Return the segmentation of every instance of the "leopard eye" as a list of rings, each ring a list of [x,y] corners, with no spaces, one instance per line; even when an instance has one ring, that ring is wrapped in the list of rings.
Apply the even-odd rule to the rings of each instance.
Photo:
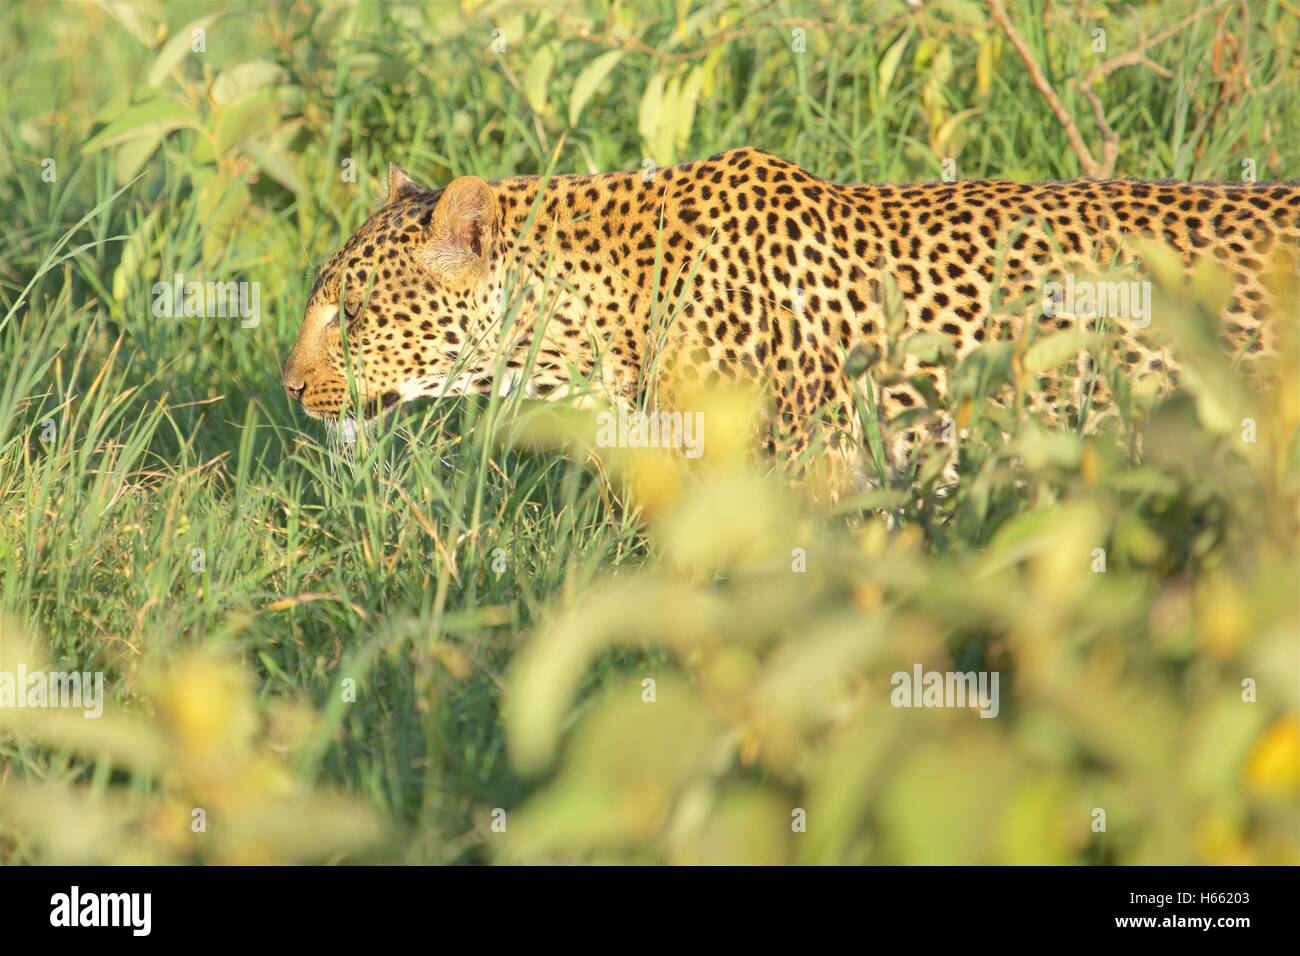
[[[345,317],[348,324],[350,325],[355,322],[360,310],[360,304],[352,300],[347,301],[340,302],[339,309],[334,318],[333,324],[337,324],[341,317]]]

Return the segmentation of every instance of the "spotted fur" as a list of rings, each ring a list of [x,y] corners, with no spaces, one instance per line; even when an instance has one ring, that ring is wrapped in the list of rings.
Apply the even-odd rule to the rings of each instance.
[[[406,399],[522,387],[529,398],[579,393],[672,409],[685,383],[751,382],[768,390],[771,413],[765,446],[791,458],[828,443],[851,464],[861,445],[846,356],[884,354],[890,286],[900,293],[904,333],[941,332],[962,358],[984,342],[1020,335],[1029,321],[1052,331],[1073,321],[1042,314],[1043,284],[1064,271],[1135,259],[1129,238],[1145,234],[1168,242],[1188,266],[1205,256],[1225,267],[1234,285],[1222,318],[1222,341],[1248,363],[1273,349],[1272,303],[1260,277],[1277,251],[1293,258],[1300,241],[1300,182],[1247,184],[1084,180],[1028,184],[981,180],[905,185],[838,185],[758,149],[743,148],[667,169],[579,176],[456,179],[443,190],[423,190],[392,166],[387,201],[319,272],[297,342],[283,367],[283,383],[311,415],[329,419],[343,414],[347,383],[341,316],[364,411],[372,413]],[[947,392],[946,367],[911,355],[880,395],[880,412],[887,421]],[[1112,353],[1135,373],[1175,381],[1178,367],[1156,339],[1119,323]],[[1039,411],[1058,422],[1079,414],[1079,392],[1060,370],[1043,376]],[[1102,385],[1090,390],[1089,408],[1104,414],[1109,397]],[[995,302],[1032,304],[1003,314]],[[915,376],[929,378],[932,388],[917,388]],[[514,315],[503,338],[503,313]]]

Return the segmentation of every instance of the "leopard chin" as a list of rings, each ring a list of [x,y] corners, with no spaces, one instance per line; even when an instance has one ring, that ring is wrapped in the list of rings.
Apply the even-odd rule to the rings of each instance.
[[[395,390],[387,390],[377,397],[361,399],[361,409],[360,420],[365,423],[379,420],[402,401],[402,395]],[[300,406],[309,417],[328,423],[338,423],[344,421],[355,421],[358,417],[350,408],[346,412],[343,406],[328,408],[315,407],[303,402]]]

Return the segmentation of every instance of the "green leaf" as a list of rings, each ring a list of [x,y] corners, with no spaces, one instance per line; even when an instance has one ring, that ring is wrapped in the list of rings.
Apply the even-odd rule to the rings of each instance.
[[[1072,470],[1078,467],[1082,452],[1082,440],[1078,433],[1072,431],[1044,429],[1031,422],[1026,424],[1023,431],[1008,445],[1008,450],[1023,461],[1025,470],[1031,473],[1038,473],[1050,468],[1058,468]]]
[[[549,46],[543,46],[534,56],[527,69],[524,79],[524,89],[530,108],[539,115],[545,115],[548,110],[547,90],[555,61],[554,54]]]
[[[927,374],[910,375],[909,382],[921,395],[925,403],[929,408],[933,409],[942,407],[942,402],[939,396],[934,382]]]
[[[864,374],[879,361],[879,351],[874,347],[859,343],[849,353],[845,360],[844,372],[847,377],[855,379]]]
[[[938,361],[941,357],[952,355],[955,349],[955,343],[951,337],[942,333],[919,333],[909,337],[901,345],[902,351],[906,354],[915,356],[923,361]]]
[[[882,103],[886,98],[891,86],[902,56],[910,39],[912,31],[909,26],[889,48],[881,59],[879,70],[879,96]]]
[[[1023,369],[1030,374],[1035,374],[1053,369],[1075,358],[1079,352],[1093,347],[1100,342],[1101,338],[1098,334],[1079,330],[1069,330],[1038,339],[1026,351],[1023,362]]]
[[[963,143],[965,138],[962,124],[969,118],[983,111],[979,108],[969,108],[960,111],[949,117],[942,123],[936,132],[934,138],[937,144],[953,154],[960,152],[960,148],[949,148],[954,146],[958,147]]]
[[[571,96],[569,108],[569,122],[571,126],[576,126],[583,110],[588,101],[598,87],[623,57],[625,51],[615,50],[601,55],[586,66],[575,81]]]
[[[971,26],[982,26],[989,22],[982,5],[970,0],[942,0],[941,9],[951,13],[957,20]]]
[[[146,136],[123,143],[118,148],[113,160],[114,176],[117,183],[123,185],[133,179],[140,169],[160,145],[163,133],[152,133]]]
[[[212,100],[218,106],[224,106],[245,95],[272,85],[279,85],[286,80],[286,71],[280,66],[272,62],[263,60],[255,60],[240,64],[225,71],[214,82],[212,90]]]
[[[160,86],[168,76],[192,51],[193,31],[197,29],[207,30],[210,25],[225,14],[220,12],[199,18],[179,29],[163,46],[145,81],[148,86]]]
[[[967,398],[978,399],[988,395],[1001,385],[1010,381],[1011,342],[1000,341],[986,344],[970,353],[959,363],[950,380],[949,393],[953,399]],[[984,414],[989,414],[990,409],[984,408]]]
[[[131,140],[162,135],[180,128],[200,128],[200,121],[197,115],[185,105],[174,100],[164,99],[140,104],[130,107],[115,120],[84,144],[81,150],[82,155],[88,155],[101,149]]]
[[[1180,371],[1183,386],[1195,399],[1197,417],[1203,427],[1212,434],[1220,435],[1227,434],[1239,428],[1246,409],[1239,380],[1219,366],[1193,361],[1184,361]]]
[[[216,119],[214,129],[216,148],[219,154],[223,154],[231,148],[251,138],[268,133],[280,124],[276,90],[259,90],[244,96],[222,109]]]
[[[306,187],[303,179],[299,172],[302,164],[301,159],[290,154],[288,145],[298,131],[294,126],[287,126],[277,130],[268,137],[250,140],[244,144],[243,149],[257,161],[259,170],[297,195],[301,195],[306,192]]]

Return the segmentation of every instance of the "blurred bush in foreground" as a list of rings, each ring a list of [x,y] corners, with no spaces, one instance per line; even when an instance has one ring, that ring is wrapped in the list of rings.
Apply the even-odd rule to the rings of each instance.
[[[350,799],[316,791],[293,772],[293,756],[308,748],[317,730],[312,709],[285,700],[262,708],[254,704],[244,669],[227,657],[199,650],[187,653],[165,668],[146,670],[137,676],[143,706],[127,714],[111,706],[92,718],[77,709],[7,707],[0,711],[0,740],[14,745],[23,780],[0,780],[0,852],[11,839],[21,860],[58,864],[270,864],[341,861],[383,842],[383,827],[373,812]],[[8,675],[49,673],[36,644],[12,624],[0,619],[0,671]],[[94,761],[87,786],[69,786],[70,753],[84,754]]]
[[[1252,391],[1207,333],[1218,306],[1210,276],[1199,274],[1163,294],[1155,325],[1181,361],[1183,388],[1163,399],[1123,384],[1094,345],[1121,410],[1094,435],[1043,428],[1019,409],[1036,384],[1025,355],[1052,353],[1047,339],[993,344],[967,358],[952,381],[982,383],[960,454],[960,484],[944,490],[938,460],[922,455],[906,488],[881,488],[845,506],[887,508],[893,529],[877,516],[847,527],[807,515],[784,485],[752,475],[731,450],[706,447],[703,469],[666,478],[677,465],[651,451],[609,460],[631,502],[641,503],[661,561],[562,602],[516,660],[507,696],[507,727],[514,761],[523,773],[552,774],[509,823],[499,857],[502,861],[581,860],[683,863],[1299,863],[1300,734],[1297,713],[1297,369],[1294,326],[1285,328],[1272,384]],[[997,671],[1000,694],[988,720],[974,707],[939,709],[894,707],[894,674]],[[611,648],[647,646],[666,651],[591,693],[581,690],[590,664]],[[709,438],[749,432],[735,404],[705,411]],[[1017,392],[1005,411],[986,406],[986,393],[999,388]],[[1274,284],[1294,304],[1294,278],[1281,271]],[[1059,360],[1073,362],[1076,348],[1059,348]]]

